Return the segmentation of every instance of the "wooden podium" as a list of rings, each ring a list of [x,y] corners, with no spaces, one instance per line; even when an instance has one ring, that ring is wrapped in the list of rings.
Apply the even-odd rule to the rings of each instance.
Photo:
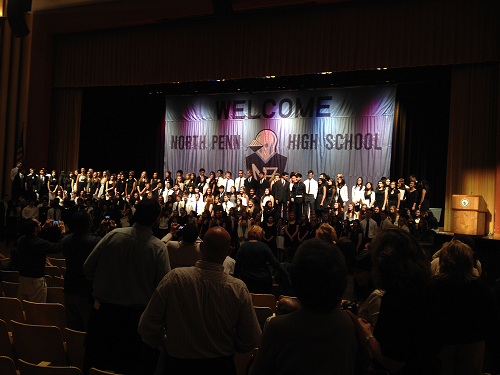
[[[455,234],[478,235],[485,235],[486,231],[486,224],[485,220],[487,211],[487,206],[485,201],[481,195],[452,195],[452,209],[453,213],[452,230]]]

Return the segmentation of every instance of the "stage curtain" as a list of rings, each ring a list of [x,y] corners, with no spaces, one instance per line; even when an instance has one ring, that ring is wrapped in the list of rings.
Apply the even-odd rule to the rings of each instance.
[[[487,225],[487,232],[493,233],[495,206],[496,150],[496,139],[498,128],[498,77],[499,71],[498,63],[486,63],[484,64],[470,64],[453,68],[452,77],[452,89],[450,115],[450,122],[446,194],[445,230],[451,230],[452,211],[451,207],[452,195],[456,194],[473,195],[482,195],[487,204],[488,212],[486,217]]]
[[[498,61],[500,44],[499,27],[500,2],[485,0],[388,0],[384,1],[355,1],[298,8],[236,14],[231,22],[218,22],[211,18],[176,21],[160,24],[61,35],[56,37],[54,52],[54,87],[78,87],[149,84],[220,79],[234,79],[274,75],[279,76],[309,74],[325,71],[350,71],[389,67],[423,66]]]
[[[15,166],[19,143],[21,136],[26,137],[26,126],[28,94],[29,64],[31,44],[31,34],[23,38],[14,38],[12,34],[6,18],[0,18],[0,141],[1,156],[0,169],[1,183],[0,190],[1,194],[11,194],[12,184],[10,178],[10,171]],[[31,17],[27,16],[27,21],[31,28]],[[27,144],[23,141],[24,147]]]
[[[57,172],[73,170],[78,168],[78,163],[80,132],[82,93],[82,89],[54,89],[52,97],[52,110],[49,143],[49,165],[51,169],[55,169]]]

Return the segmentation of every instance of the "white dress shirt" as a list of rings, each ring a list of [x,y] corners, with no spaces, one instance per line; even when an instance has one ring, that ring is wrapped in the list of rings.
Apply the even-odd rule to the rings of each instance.
[[[193,201],[191,204],[197,215],[201,215],[203,213],[205,205],[205,203],[201,197],[198,201],[194,200]]]
[[[313,195],[316,200],[318,189],[318,183],[316,180],[312,179],[308,179],[304,182],[305,186],[306,190],[305,189],[306,194],[313,194]]]
[[[223,179],[222,187],[224,185],[225,193],[229,193],[232,186],[234,186],[234,180],[230,179]]]
[[[341,197],[343,202],[346,203],[347,203],[349,199],[348,196],[348,190],[347,185],[345,185],[340,189],[339,194],[340,198]]]
[[[244,187],[245,178],[241,177],[239,177],[235,179],[234,185],[236,189],[237,192],[240,192],[241,187]]]
[[[353,203],[357,202],[358,203],[363,200],[364,200],[364,192],[365,190],[364,186],[361,187],[361,191],[358,186],[353,186],[352,189],[352,201]]]
[[[225,202],[223,202],[222,205],[223,209],[226,213],[227,214],[229,215],[229,212],[230,208],[234,207],[233,203],[232,203],[229,201]]]
[[[373,239],[377,233],[378,231],[378,226],[376,221],[372,219],[369,219],[368,238]],[[365,218],[360,222],[360,226],[362,231],[363,238],[365,238],[366,227],[367,223],[367,219]]]
[[[168,200],[168,196],[173,194],[174,192],[174,190],[172,189],[165,189],[163,192],[164,201],[167,202]]]

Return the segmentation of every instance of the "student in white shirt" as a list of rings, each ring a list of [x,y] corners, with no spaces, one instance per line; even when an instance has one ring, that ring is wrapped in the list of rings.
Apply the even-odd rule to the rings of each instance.
[[[195,196],[193,202],[191,202],[191,204],[197,216],[201,215],[203,213],[205,206],[205,204],[201,198],[199,193],[195,193]]]
[[[348,192],[348,188],[347,188],[343,174],[337,174],[336,181],[337,179],[337,192],[339,196],[342,200],[343,202],[343,207],[345,207],[349,199]]]
[[[241,188],[245,186],[244,185],[245,180],[243,170],[239,170],[238,173],[238,177],[235,179],[234,184],[237,194],[241,192]]]
[[[304,181],[305,189],[305,193],[303,213],[307,215],[309,219],[310,215],[314,213],[315,207],[315,200],[317,195],[318,189],[318,182],[314,178],[314,173],[311,169],[308,172],[308,179]]]
[[[229,215],[229,209],[235,206],[229,201],[229,194],[225,194],[227,195],[224,195],[224,202],[222,204],[223,210],[227,213],[225,214]]]
[[[227,171],[223,180],[222,186],[224,187],[224,191],[225,193],[229,193],[232,186],[234,186],[234,180],[230,179],[232,175],[230,171]]]
[[[355,211],[358,212],[364,200],[364,194],[365,188],[363,185],[363,181],[362,177],[358,177],[356,185],[352,187],[352,202],[354,206]]]

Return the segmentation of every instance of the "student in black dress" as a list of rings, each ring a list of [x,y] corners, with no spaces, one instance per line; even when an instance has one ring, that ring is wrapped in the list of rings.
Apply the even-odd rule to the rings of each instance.
[[[421,195],[420,199],[419,208],[421,212],[425,211],[429,211],[430,207],[430,191],[428,182],[424,180],[420,181],[421,187]]]
[[[329,223],[334,229],[337,235],[337,237],[339,237],[342,230],[342,224],[340,221],[338,216],[334,215],[332,215]]]
[[[317,196],[315,202],[315,211],[318,216],[321,217],[324,210],[325,210],[326,206],[325,204],[327,195],[327,184],[325,179],[319,177],[318,182],[318,189]]]
[[[380,180],[377,185],[377,189],[375,191],[375,201],[373,206],[376,207],[380,208],[381,210],[385,210],[388,197],[388,193],[386,188],[385,187],[384,181]]]
[[[308,238],[308,236],[310,232],[310,224],[306,214],[302,214],[301,218],[301,222],[299,226],[298,240],[299,244],[299,245]]]
[[[129,175],[127,180],[126,181],[125,186],[125,190],[126,196],[130,199],[133,193],[136,189],[136,183],[135,179],[133,175]]]
[[[319,227],[321,224],[316,216],[317,215],[312,215],[311,217],[309,234],[308,235],[305,240],[315,238],[316,236],[316,232]]]
[[[399,209],[400,203],[400,192],[398,188],[396,186],[396,182],[391,180],[389,189],[387,189],[387,197],[386,208],[391,208],[389,207],[394,206],[398,209]]]
[[[205,210],[199,219],[198,225],[200,233],[200,237],[202,240],[205,234],[209,229],[210,221],[211,221],[210,212],[207,210]]]
[[[351,231],[350,221],[346,219],[346,220],[343,221],[342,229],[339,236],[337,237],[342,238],[349,238]]]
[[[238,224],[239,220],[236,214],[234,207],[229,208],[229,213],[226,219],[226,229],[229,234],[230,234],[231,240],[231,246],[235,249],[237,248],[238,244]]]
[[[329,176],[325,176],[327,177],[326,182],[326,195],[324,205],[325,209],[328,214],[329,212],[332,207],[334,202],[334,198],[336,194],[336,186],[334,181]]]
[[[119,172],[118,177],[117,175],[116,190],[116,194],[121,197],[123,198],[125,194],[125,183],[124,176],[123,172]]]
[[[94,172],[91,179],[90,188],[89,198],[97,198],[98,196],[99,189],[100,185],[100,179],[98,176],[98,172]]]
[[[299,243],[298,239],[299,225],[297,221],[296,220],[296,216],[294,212],[289,213],[289,221],[285,228],[285,248],[288,252],[288,248],[292,248],[296,249]]]
[[[262,213],[262,219],[263,223],[267,223],[268,221],[269,216],[273,216],[274,220],[276,218],[277,212],[273,206],[271,201],[267,201],[265,205],[264,209]]]
[[[418,208],[419,200],[419,195],[418,190],[414,181],[410,181],[409,185],[409,189],[406,193],[406,208],[410,210],[413,214]]]
[[[164,186],[167,186],[167,182],[170,182],[171,184],[171,186],[173,186],[173,182],[174,182],[172,178],[171,173],[170,171],[166,171],[165,174],[164,182]]]
[[[276,241],[277,229],[274,216],[270,214],[267,218],[267,220],[263,225],[264,233],[262,241],[263,242],[268,245],[271,250],[272,251],[274,256],[277,257],[277,245]]]
[[[116,192],[116,174],[112,174],[109,181],[107,181],[105,189],[106,193],[106,195],[110,198],[114,197]]]
[[[360,220],[357,219],[352,222],[352,229],[349,234],[348,238],[356,248],[356,250],[358,253],[362,250],[361,246],[363,241],[363,235],[360,224]]]
[[[137,190],[138,191],[140,196],[142,197],[144,195],[146,183],[147,185],[149,182],[146,171],[141,172],[141,176],[138,181]]]
[[[158,200],[158,190],[159,186],[158,185],[161,181],[158,177],[158,173],[154,171],[153,176],[150,182],[150,187],[153,194],[154,199],[157,200]]]
[[[57,191],[59,187],[58,183],[58,179],[55,170],[53,170],[50,177],[49,178],[47,183],[47,187],[49,192],[49,200],[51,200],[55,199],[57,195]]]
[[[76,187],[77,195],[79,196],[81,192],[86,190],[87,184],[87,179],[86,170],[85,168],[81,168],[81,170],[77,177],[76,181],[77,189]]]

